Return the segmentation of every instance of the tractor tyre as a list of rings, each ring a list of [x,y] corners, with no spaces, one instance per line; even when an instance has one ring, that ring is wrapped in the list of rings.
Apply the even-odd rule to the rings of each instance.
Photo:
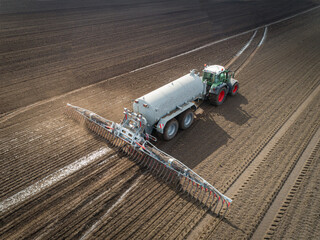
[[[179,115],[178,120],[179,124],[179,128],[181,129],[185,129],[189,128],[192,124],[194,119],[194,114],[192,110],[190,109],[187,110]]]
[[[235,96],[237,94],[239,87],[239,85],[237,81],[233,86],[230,93],[231,96]]]
[[[178,131],[179,125],[178,121],[174,118],[172,119],[166,124],[163,135],[163,139],[167,141],[168,141],[174,138]]]
[[[218,94],[209,94],[209,99],[210,103],[216,106],[218,106],[222,104],[225,100],[226,99],[227,91],[225,87],[223,87],[219,90]]]

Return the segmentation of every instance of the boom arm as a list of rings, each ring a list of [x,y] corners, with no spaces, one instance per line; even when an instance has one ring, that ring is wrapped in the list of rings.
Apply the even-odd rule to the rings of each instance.
[[[89,129],[108,140],[113,145],[119,148],[120,150],[129,155],[143,166],[147,167],[168,181],[177,183],[177,189],[187,192],[197,199],[203,204],[210,207],[221,204],[220,211],[224,205],[228,208],[233,200],[224,195],[209,183],[191,169],[175,158],[162,151],[156,147],[149,141],[145,138],[155,138],[142,132],[147,123],[146,119],[142,116],[125,109],[124,112],[124,120],[120,123],[115,123],[100,116],[88,110],[69,104],[67,104],[66,110],[66,114],[79,122],[85,123]]]

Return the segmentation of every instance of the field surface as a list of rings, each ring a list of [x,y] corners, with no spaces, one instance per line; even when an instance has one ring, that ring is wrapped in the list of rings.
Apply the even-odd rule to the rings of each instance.
[[[320,14],[319,1],[195,1],[187,0],[173,1],[129,0],[113,1],[40,1],[26,0],[21,3],[6,0],[1,2],[0,21],[0,239],[252,239],[316,239],[320,234],[320,190],[320,120]],[[183,130],[170,142],[158,141],[156,146],[181,161],[234,201],[223,218],[203,207],[196,201],[155,176],[110,145],[103,139],[63,115],[66,103],[83,107],[118,123],[125,107],[131,108],[133,100],[188,73],[192,69],[201,70],[204,63],[224,65],[235,71],[240,85],[239,95],[228,97],[223,106],[215,107],[204,101],[198,110],[195,122],[189,130]]]

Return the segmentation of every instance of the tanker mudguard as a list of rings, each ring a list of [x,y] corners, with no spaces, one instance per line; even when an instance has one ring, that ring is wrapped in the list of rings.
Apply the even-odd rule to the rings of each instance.
[[[220,89],[223,87],[226,87],[227,88],[227,92],[229,92],[230,88],[228,84],[227,83],[223,83],[215,87],[211,87],[209,91],[209,93],[216,94],[218,94]],[[232,87],[231,88],[232,90]]]

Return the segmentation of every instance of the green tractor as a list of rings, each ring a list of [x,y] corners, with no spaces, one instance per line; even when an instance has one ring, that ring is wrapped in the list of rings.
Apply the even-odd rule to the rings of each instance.
[[[239,87],[238,81],[234,79],[234,72],[224,68],[225,67],[216,65],[205,66],[203,73],[202,81],[206,83],[207,87],[206,98],[209,99],[210,103],[216,106],[220,105],[225,101],[227,94],[233,96],[237,94]]]

